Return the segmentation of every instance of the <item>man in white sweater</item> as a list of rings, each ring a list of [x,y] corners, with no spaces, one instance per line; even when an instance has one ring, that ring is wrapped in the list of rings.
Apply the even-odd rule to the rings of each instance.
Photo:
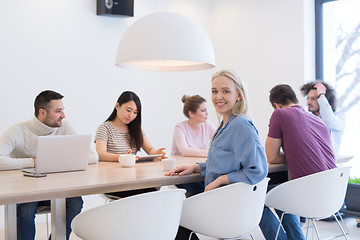
[[[33,119],[20,123],[9,128],[0,138],[0,170],[5,170],[20,169],[35,166],[38,137],[50,135],[70,135],[77,134],[75,130],[68,123],[62,120],[65,118],[63,102],[62,101],[63,96],[55,91],[47,90],[40,93],[36,98],[34,103],[35,111],[35,115]],[[17,240],[29,239],[33,240],[35,236],[35,216],[38,205],[50,205],[50,200],[46,201],[17,204]],[[68,240],[71,232],[71,220],[81,211],[83,204],[82,197],[66,198],[66,229],[67,238]],[[98,160],[98,154],[92,150],[89,154],[89,163],[96,163]]]

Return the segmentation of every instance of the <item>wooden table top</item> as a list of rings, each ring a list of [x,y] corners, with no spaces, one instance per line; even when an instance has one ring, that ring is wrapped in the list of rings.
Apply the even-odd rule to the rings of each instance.
[[[121,191],[151,187],[160,187],[160,186],[177,184],[201,181],[202,179],[198,173],[184,176],[166,176],[161,162],[151,162],[137,163],[134,167],[128,168],[124,168],[117,162],[100,162],[97,164],[89,165],[88,169],[84,171],[69,172],[48,174],[47,177],[37,178],[27,177],[23,176],[22,170],[6,171],[0,172],[0,204],[6,204],[36,201],[71,197],[109,192]],[[176,165],[188,165],[207,160],[204,158],[182,157],[170,157],[178,159]],[[269,165],[269,172],[286,170],[286,164]]]

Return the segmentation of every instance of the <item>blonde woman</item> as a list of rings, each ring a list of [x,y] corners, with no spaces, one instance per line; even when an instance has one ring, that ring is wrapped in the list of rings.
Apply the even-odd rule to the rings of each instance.
[[[264,148],[261,144],[258,135],[258,131],[250,119],[246,116],[248,112],[248,104],[246,91],[240,77],[230,70],[224,70],[214,74],[212,78],[212,102],[218,114],[220,114],[222,120],[211,141],[207,161],[188,166],[179,166],[165,175],[171,176],[176,174],[183,175],[199,172],[204,178],[205,192],[231,183],[242,182],[250,184],[256,184],[265,178],[268,171],[268,167]],[[180,227],[176,239],[189,239],[190,230]],[[194,233],[192,239],[198,239]]]

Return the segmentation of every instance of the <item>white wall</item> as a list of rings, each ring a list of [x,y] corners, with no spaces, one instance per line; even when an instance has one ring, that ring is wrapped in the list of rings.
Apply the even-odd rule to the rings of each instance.
[[[0,77],[1,81],[0,100],[2,115],[0,127],[0,133],[15,123],[31,118],[33,114],[33,102],[36,95],[42,90],[50,89],[63,93],[67,118],[80,132],[95,134],[97,126],[106,119],[111,112],[119,95],[126,90],[132,90],[140,96],[143,104],[143,127],[153,145],[157,147],[164,146],[170,149],[173,126],[183,119],[181,98],[183,94],[199,94],[210,100],[210,77],[213,70],[181,73],[168,73],[127,70],[115,67],[115,54],[121,37],[129,25],[139,18],[157,11],[175,11],[187,16],[202,25],[205,29],[209,31],[210,5],[209,1],[161,1],[135,0],[135,17],[108,17],[96,15],[96,1],[84,0],[62,0],[40,1],[13,0],[15,1],[1,1],[0,6],[1,11],[0,20],[1,37],[0,42]]]
[[[252,117],[259,131],[262,142],[266,137],[268,122],[272,110],[268,100],[268,92],[275,84],[288,83],[298,90],[305,80],[314,79],[313,20],[313,0],[180,0],[135,0],[135,17],[105,17],[96,15],[96,0],[31,0],[0,1],[0,2],[0,84],[0,105],[1,115],[0,134],[13,124],[31,118],[33,114],[33,102],[36,95],[43,90],[50,89],[63,93],[67,119],[82,133],[95,134],[97,126],[107,118],[121,92],[130,89],[139,95],[143,104],[143,127],[153,146],[171,148],[173,126],[178,122],[183,120],[181,98],[183,94],[199,94],[208,99],[212,122],[216,125],[216,118],[210,99],[210,83],[211,73],[224,68],[231,68],[238,72],[247,82],[252,108]],[[217,65],[215,69],[202,71],[173,73],[151,72],[128,70],[115,67],[115,55],[118,43],[128,26],[141,17],[157,11],[171,11],[180,13],[201,24],[210,35],[214,45]]]
[[[259,0],[255,1],[247,0],[214,0],[212,24],[212,37],[215,47],[217,62],[217,68],[232,68],[242,76],[247,84],[250,95],[252,118],[259,131],[260,137],[264,142],[268,129],[268,121],[273,110],[268,100],[269,90],[277,84],[285,83],[291,85],[298,94],[299,101],[303,101],[299,88],[309,77],[314,79],[314,65],[313,28],[314,24],[309,16],[314,20],[311,0]],[[304,54],[309,52],[313,54]]]
[[[305,29],[305,23],[312,27],[305,13],[311,16],[312,10],[303,8],[314,0],[213,0],[183,1],[167,0],[161,1],[151,0],[135,0],[135,17],[112,17],[96,16],[96,1],[84,0],[73,1],[69,0],[35,1],[15,0],[13,1],[1,1],[0,27],[1,31],[0,48],[0,100],[2,115],[0,134],[14,123],[31,118],[33,113],[33,100],[40,91],[47,89],[53,89],[63,94],[67,117],[80,132],[95,134],[96,128],[110,113],[118,96],[125,90],[132,90],[140,96],[143,104],[143,126],[152,143],[157,147],[164,146],[170,149],[173,126],[183,119],[181,98],[182,94],[199,94],[208,99],[212,117],[211,121],[216,125],[216,117],[210,101],[210,83],[211,73],[224,68],[231,68],[238,72],[247,82],[252,106],[252,117],[261,134],[261,139],[265,139],[269,117],[272,111],[268,99],[268,90],[277,83],[288,83],[297,90],[304,81],[313,78],[313,45],[306,49],[304,44],[313,41],[313,32]],[[217,65],[216,69],[202,71],[173,73],[151,72],[121,69],[114,66],[116,52],[118,43],[128,26],[141,17],[156,11],[172,11],[180,13],[201,24],[211,36],[215,50]]]

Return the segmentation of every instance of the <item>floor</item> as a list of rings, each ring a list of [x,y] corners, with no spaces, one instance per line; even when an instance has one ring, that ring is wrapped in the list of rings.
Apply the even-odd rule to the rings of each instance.
[[[340,230],[337,225],[335,221],[327,222],[329,221],[318,221],[317,224],[318,229],[320,233],[321,238],[323,239],[327,238],[341,234]],[[350,234],[348,236],[347,234],[348,240],[359,240],[360,238],[360,228],[356,228],[356,219],[354,218],[348,217],[344,219],[344,220]],[[260,228],[258,228],[252,233],[254,238],[254,239],[259,240],[266,240],[265,239],[260,230]],[[214,238],[211,238],[203,236],[198,236],[202,240],[214,240]],[[310,230],[308,239],[317,239],[316,235],[312,236]],[[339,237],[335,239],[346,239],[343,237]],[[306,233],[306,229],[304,225],[303,231]],[[243,238],[247,240],[251,239],[249,236],[248,238]]]

